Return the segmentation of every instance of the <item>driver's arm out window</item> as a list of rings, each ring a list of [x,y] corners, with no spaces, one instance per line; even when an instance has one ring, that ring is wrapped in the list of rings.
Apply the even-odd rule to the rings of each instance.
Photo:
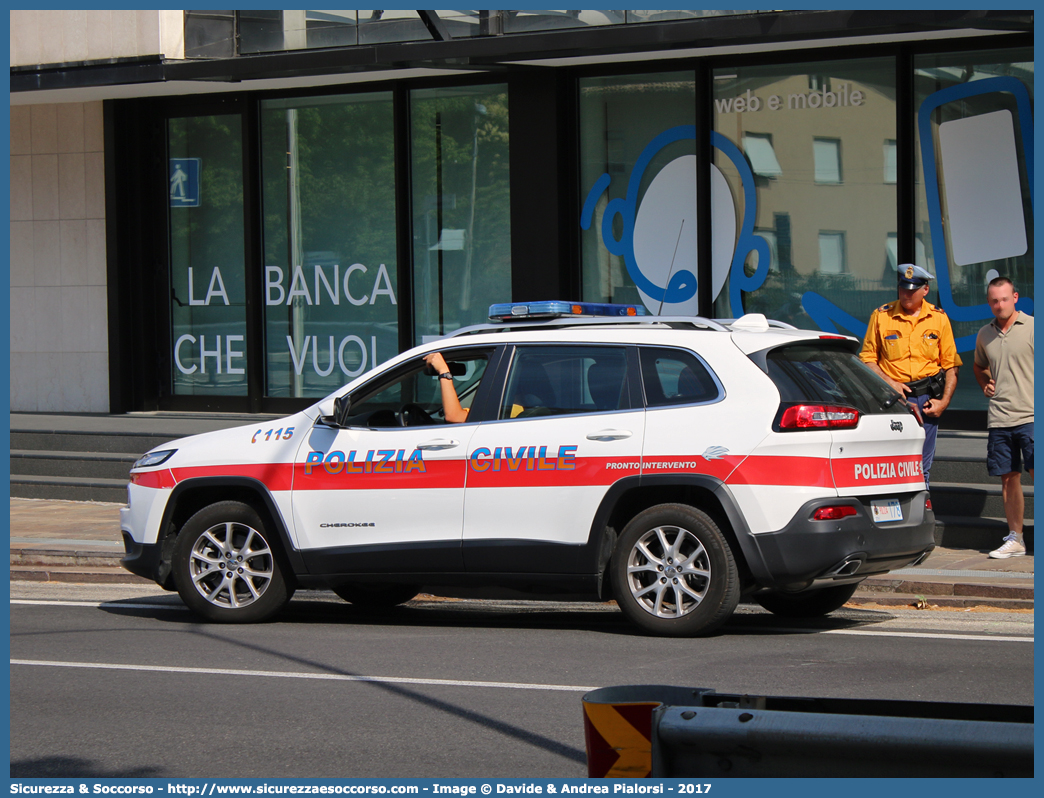
[[[362,426],[374,428],[408,426],[425,426],[445,423],[438,375],[430,374],[424,361],[419,358],[400,367],[393,373],[360,388],[357,393],[359,397],[353,401],[347,421],[348,426]],[[455,353],[448,351],[442,353],[450,365],[461,364],[465,374],[453,377],[454,386],[462,407],[470,407],[488,363],[488,353]]]

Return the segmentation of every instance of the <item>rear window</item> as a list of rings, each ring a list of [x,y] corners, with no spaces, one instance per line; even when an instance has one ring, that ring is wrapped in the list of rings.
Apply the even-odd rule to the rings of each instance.
[[[770,350],[765,358],[763,367],[780,392],[783,403],[815,402],[853,407],[865,414],[895,412],[896,392],[843,345],[837,346],[818,343],[803,343],[784,346]]]

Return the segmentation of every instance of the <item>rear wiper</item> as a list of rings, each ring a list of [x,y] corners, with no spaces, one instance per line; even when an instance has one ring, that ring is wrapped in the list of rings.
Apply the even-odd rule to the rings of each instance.
[[[886,410],[892,407],[899,399],[903,398],[901,394],[896,393],[895,395],[886,401],[881,404],[882,409]]]

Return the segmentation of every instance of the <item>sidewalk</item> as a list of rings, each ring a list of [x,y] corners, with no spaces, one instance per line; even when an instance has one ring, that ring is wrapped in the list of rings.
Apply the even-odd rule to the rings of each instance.
[[[123,570],[119,563],[123,548],[119,524],[119,504],[11,498],[10,565],[11,581],[35,581],[131,583],[152,584]],[[1004,560],[990,560],[986,551],[937,548],[922,565],[867,579],[853,598],[853,603],[904,606],[966,608],[981,606],[999,609],[1033,609],[1034,556],[1030,555]]]

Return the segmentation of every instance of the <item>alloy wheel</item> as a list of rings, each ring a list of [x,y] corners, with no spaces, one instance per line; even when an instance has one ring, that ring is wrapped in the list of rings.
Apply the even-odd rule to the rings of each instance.
[[[685,616],[697,608],[704,599],[711,584],[711,566],[709,553],[697,537],[690,531],[678,526],[658,526],[643,534],[632,548],[627,559],[626,570],[627,585],[635,601],[648,613],[659,618],[677,618]]]
[[[211,527],[199,535],[192,548],[189,558],[189,569],[193,585],[202,597],[213,605],[223,608],[241,608],[251,605],[265,593],[273,578],[274,560],[271,548],[261,533],[246,524],[235,522],[224,522]]]

